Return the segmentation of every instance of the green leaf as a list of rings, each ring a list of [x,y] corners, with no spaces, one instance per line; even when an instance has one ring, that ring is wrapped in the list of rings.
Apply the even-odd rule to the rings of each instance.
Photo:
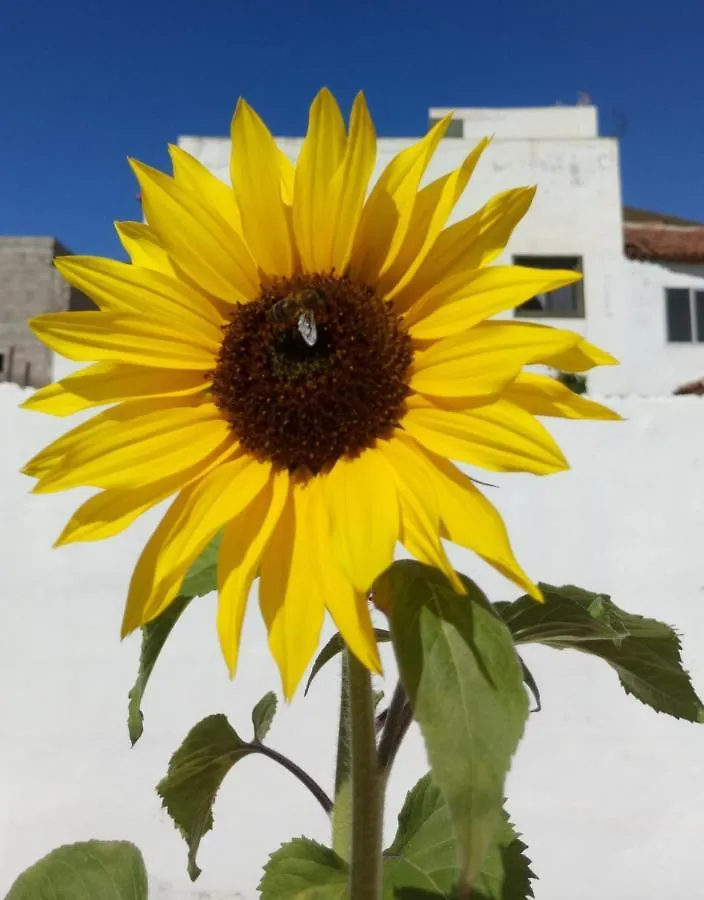
[[[192,565],[181,586],[180,595],[191,598],[205,595],[217,589],[217,560],[223,533],[219,533],[206,547],[198,558]]]
[[[494,604],[495,608],[510,630],[516,643],[569,641],[570,645],[606,639],[613,640],[623,638],[628,633],[618,615],[614,615],[614,611],[619,612],[606,595],[589,592],[573,586],[558,588],[540,583],[545,599],[543,604],[526,595],[511,603]]]
[[[263,742],[269,730],[277,708],[277,699],[274,692],[269,692],[261,698],[252,711],[252,721],[254,732],[254,741]]]
[[[137,847],[127,841],[89,841],[62,846],[55,849],[21,874],[11,887],[5,900],[99,900],[146,900],[148,893],[147,875],[142,855]]]
[[[128,729],[132,747],[138,741],[143,732],[143,716],[141,705],[144,693],[153,669],[164,645],[174,626],[192,599],[179,596],[161,615],[142,628],[142,641],[137,679],[128,694]]]
[[[380,579],[392,599],[390,611],[391,632],[403,686],[413,706],[414,716],[422,731],[434,779],[449,806],[457,843],[461,886],[471,885],[479,872],[500,818],[504,781],[527,718],[528,704],[520,663],[509,631],[490,608],[484,596],[473,583],[468,597],[454,594],[444,575],[437,570],[413,561],[399,561],[388,569]]]
[[[449,811],[442,794],[428,774],[421,779],[409,793],[399,816],[397,833],[393,843],[384,854],[384,900],[454,896],[455,884],[459,874],[455,841]],[[533,896],[530,881],[535,877],[530,868],[530,862],[524,854],[525,846],[514,830],[505,813],[503,813],[472,891],[472,900],[522,900]]]
[[[258,887],[260,894],[260,900],[346,900],[348,893],[348,866],[334,851],[314,841],[304,838],[297,838],[285,844],[271,855],[264,869],[264,875]]]
[[[675,630],[660,621],[627,613],[612,602],[608,595],[595,593],[571,586],[556,587],[541,583],[545,599],[542,605],[527,597],[522,597],[510,604],[497,605],[500,615],[511,631],[517,643],[538,642],[557,649],[574,649],[601,658],[614,668],[624,689],[639,700],[657,711],[692,722],[704,722],[704,706],[694,690],[689,675],[682,666],[680,642]]]
[[[304,691],[304,696],[306,696],[314,678],[323,667],[325,665],[337,655],[343,651],[345,646],[342,636],[337,632],[327,643],[319,653],[314,663]],[[374,632],[378,643],[389,642],[391,638],[389,631],[382,629],[375,628]]]
[[[213,826],[212,810],[216,795],[224,779],[234,764],[249,754],[257,752],[256,748],[241,739],[223,714],[216,714],[203,719],[188,734],[180,747],[171,758],[166,777],[157,785],[157,791],[163,801],[163,805],[172,818],[188,845],[188,872],[192,880],[196,880],[201,871],[196,863],[196,857],[201,839]]]
[[[530,712],[537,712],[541,711],[542,707],[541,699],[539,689],[534,677],[526,665],[522,658],[519,657],[523,675],[524,682],[530,691],[536,703],[536,707]]]
[[[179,595],[165,610],[162,614],[142,628],[142,643],[137,680],[128,695],[128,729],[132,747],[138,741],[143,732],[143,716],[141,704],[150,676],[162,649],[176,623],[193,598],[209,593],[217,588],[217,557],[222,537],[221,533],[213,539],[200,556],[192,565],[182,583]]]

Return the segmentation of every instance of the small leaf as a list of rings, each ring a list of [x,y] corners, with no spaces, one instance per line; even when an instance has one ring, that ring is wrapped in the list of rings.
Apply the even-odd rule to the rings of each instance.
[[[167,774],[156,788],[164,806],[188,844],[188,872],[192,880],[196,880],[201,871],[196,864],[196,857],[201,839],[213,826],[212,810],[216,795],[224,779],[234,764],[249,754],[257,752],[255,747],[243,741],[231,726],[224,714],[216,714],[201,720],[189,733],[170,761]]]
[[[450,814],[441,792],[428,774],[421,779],[409,793],[399,816],[397,833],[393,843],[384,855],[384,900],[410,899],[423,896],[446,897],[453,896],[458,873],[457,856]],[[530,868],[530,862],[523,853],[525,846],[515,832],[504,812],[493,837],[481,870],[477,877],[472,893],[473,900],[522,900],[533,896],[529,881],[535,877]]]
[[[180,595],[188,598],[203,596],[217,589],[217,562],[219,550],[222,539],[222,533],[219,533],[206,547],[198,558],[192,565],[181,586]]]
[[[194,597],[205,595],[217,588],[217,556],[222,537],[221,533],[213,539],[200,556],[192,565],[182,583],[179,595],[157,618],[141,628],[142,642],[137,680],[128,695],[128,729],[132,747],[143,734],[143,716],[141,704],[149,678],[164,645],[179,618]]]
[[[535,709],[529,711],[533,713],[541,711],[542,706],[539,689],[534,677],[526,665],[522,658],[519,657],[523,675],[524,682],[530,691],[535,701],[536,705]]]
[[[308,692],[314,678],[323,667],[327,663],[337,655],[343,651],[345,646],[342,636],[337,632],[327,643],[319,653],[314,663],[304,691],[304,697]],[[389,642],[391,638],[389,631],[382,629],[375,628],[374,632],[378,643]]]
[[[529,597],[522,597],[513,603],[496,605],[503,620],[512,632],[517,643],[538,642],[557,649],[574,649],[601,658],[615,669],[624,690],[657,711],[692,722],[704,722],[704,706],[694,690],[689,675],[682,666],[680,642],[675,630],[660,621],[627,613],[615,605],[607,595],[594,593],[572,586],[556,587],[542,584],[545,604],[538,604]]]
[[[141,705],[144,693],[153,669],[164,645],[174,626],[192,599],[179,596],[162,614],[142,628],[142,641],[137,679],[128,694],[128,729],[132,747],[138,741],[143,732],[143,716]]]
[[[264,875],[258,887],[260,894],[260,900],[346,900],[348,893],[348,865],[332,850],[314,841],[304,838],[297,838],[283,845],[271,855],[264,869]]]
[[[89,841],[63,846],[52,851],[20,875],[11,887],[5,900],[99,900],[147,900],[148,892],[147,875],[142,855],[137,847],[127,841]]]
[[[263,742],[269,730],[277,708],[277,699],[274,692],[269,692],[261,698],[252,711],[252,720],[254,732],[254,741]]]
[[[413,561],[400,561],[391,566],[380,578],[393,599],[390,610],[391,632],[403,686],[411,702],[426,745],[435,783],[444,795],[452,817],[460,866],[459,883],[463,889],[472,884],[480,869],[500,819],[504,780],[527,719],[528,703],[520,663],[509,631],[487,604],[486,598],[472,582],[468,597],[454,594],[444,575],[437,570]]]

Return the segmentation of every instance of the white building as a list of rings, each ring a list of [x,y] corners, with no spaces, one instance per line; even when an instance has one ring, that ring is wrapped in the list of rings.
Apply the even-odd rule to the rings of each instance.
[[[453,220],[466,217],[495,193],[520,185],[537,184],[538,191],[529,215],[518,227],[502,262],[514,261],[529,265],[581,269],[584,281],[531,301],[513,314],[573,329],[616,354],[622,365],[589,374],[589,392],[612,394],[670,395],[679,387],[704,375],[704,276],[704,225],[626,209],[625,241],[617,139],[599,136],[596,107],[580,105],[529,109],[459,109],[426,174],[430,181],[457,167],[479,138],[494,134],[494,141],[485,153],[468,188],[455,209]],[[179,143],[225,181],[228,177],[230,142],[226,138],[182,137]],[[380,138],[376,175],[395,154],[418,138]],[[303,138],[281,138],[279,144],[293,161],[300,149]],[[451,110],[434,108],[430,110],[431,123]]]

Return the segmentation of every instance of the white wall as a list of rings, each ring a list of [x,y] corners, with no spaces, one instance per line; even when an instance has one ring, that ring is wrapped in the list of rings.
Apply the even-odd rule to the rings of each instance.
[[[16,409],[24,393],[13,385],[0,385],[0,574],[0,722],[0,897],[20,870],[60,843],[93,837],[133,839],[144,851],[156,900],[254,900],[259,871],[269,850],[298,833],[325,841],[328,829],[324,816],[302,788],[266,760],[246,759],[229,777],[217,801],[215,831],[202,841],[202,879],[192,888],[185,873],[185,847],[152,789],[165,771],[170,755],[193,723],[209,713],[225,711],[246,736],[253,702],[278,683],[254,604],[246,624],[241,672],[231,685],[216,647],[213,596],[195,602],[172,638],[146,695],[144,737],[130,751],[125,722],[126,696],[135,674],[139,640],[118,641],[119,623],[131,567],[156,518],[152,515],[112,541],[50,550],[50,544],[85,492],[29,497],[30,480],[17,473],[28,457],[65,429],[67,423]],[[534,647],[524,655],[540,684],[545,711],[532,717],[514,765],[508,791],[512,813],[528,844],[538,875],[537,900],[641,900],[669,896],[693,898],[701,894],[701,871],[696,848],[704,802],[704,729],[655,714],[621,692],[614,674],[596,660]],[[629,419],[624,423],[555,423],[553,428],[575,470],[545,479],[526,476],[489,478],[502,486],[489,492],[507,519],[519,556],[532,576],[555,584],[569,581],[612,594],[619,606],[674,623],[683,635],[686,662],[701,693],[704,689],[704,572],[702,568],[704,402],[690,397],[665,400],[621,399],[614,404]],[[276,718],[271,741],[307,767],[328,787],[332,784],[336,680],[330,668],[305,699],[301,695]],[[392,783],[388,835],[406,789],[425,769],[424,751],[416,734],[403,749]],[[458,551],[453,559],[497,599],[512,599],[515,590],[467,554]]]
[[[534,139],[595,138],[598,134],[597,110],[595,106],[586,105],[568,106],[556,105],[551,107],[491,108],[468,108],[434,107],[428,112],[431,119],[439,119],[450,113],[457,119],[463,121],[463,135],[465,139],[480,138],[486,134],[493,134],[502,139]]]

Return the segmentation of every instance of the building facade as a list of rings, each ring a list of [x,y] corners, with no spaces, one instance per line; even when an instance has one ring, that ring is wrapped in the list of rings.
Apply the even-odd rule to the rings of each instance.
[[[534,184],[539,187],[529,215],[516,229],[507,253],[496,262],[577,269],[584,274],[583,282],[537,298],[507,316],[573,329],[616,354],[622,365],[589,373],[589,392],[603,394],[670,395],[682,384],[704,376],[704,352],[696,323],[690,328],[691,340],[685,340],[687,314],[684,308],[689,303],[689,319],[693,323],[700,303],[701,333],[704,341],[704,292],[704,253],[704,226],[689,223],[682,227],[701,230],[701,257],[677,261],[654,254],[645,257],[623,252],[628,243],[629,225],[625,232],[617,139],[599,136],[596,107],[582,105],[527,109],[430,109],[431,124],[450,111],[454,118],[425,175],[426,183],[457,167],[480,138],[492,134],[494,139],[482,158],[468,188],[456,206],[451,222],[468,216],[493,195],[513,187]],[[226,138],[182,137],[178,143],[224,180],[228,178],[230,143]],[[380,138],[374,178],[395,154],[414,143],[417,138]],[[279,138],[279,144],[290,159],[296,160],[303,138]],[[677,315],[675,332],[668,323]]]
[[[35,337],[26,325],[29,318],[45,313],[96,308],[87,298],[63,280],[52,264],[55,257],[69,254],[68,250],[52,237],[0,237],[0,381],[13,381],[24,386],[40,387],[52,381],[54,376],[54,354]]]

